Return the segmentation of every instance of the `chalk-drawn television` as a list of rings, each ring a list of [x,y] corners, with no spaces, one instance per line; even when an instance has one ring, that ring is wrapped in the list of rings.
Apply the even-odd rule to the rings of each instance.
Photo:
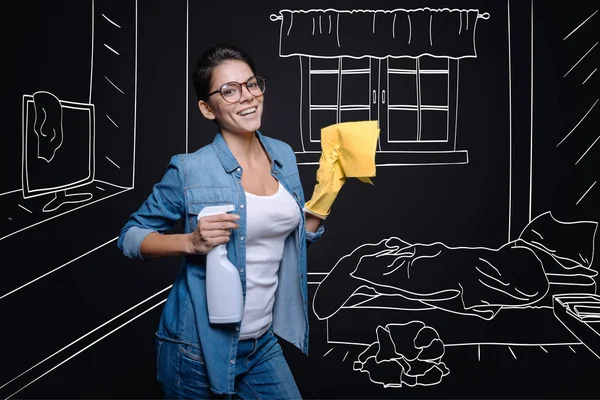
[[[91,200],[93,195],[82,188],[94,181],[95,165],[94,157],[95,151],[95,110],[93,104],[82,103],[59,100],[54,94],[44,91],[39,91],[31,95],[24,95],[22,106],[22,168],[21,173],[23,198],[28,199],[39,196],[53,196],[42,208],[42,212],[51,212],[68,203],[82,203]]]

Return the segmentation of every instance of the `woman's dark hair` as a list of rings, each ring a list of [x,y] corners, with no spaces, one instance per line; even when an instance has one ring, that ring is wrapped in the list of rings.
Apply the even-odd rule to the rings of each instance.
[[[193,75],[193,83],[197,95],[197,99],[201,100],[205,99],[210,89],[213,71],[219,65],[228,60],[236,60],[244,62],[249,66],[254,74],[256,73],[255,64],[251,57],[242,50],[233,45],[229,44],[217,43],[206,51],[197,59],[195,69]]]

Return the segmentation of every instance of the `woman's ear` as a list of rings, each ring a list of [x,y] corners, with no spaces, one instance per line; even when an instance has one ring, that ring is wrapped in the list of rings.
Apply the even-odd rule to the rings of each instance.
[[[206,119],[213,120],[216,118],[209,105],[206,101],[202,100],[198,100],[198,106],[201,112]]]

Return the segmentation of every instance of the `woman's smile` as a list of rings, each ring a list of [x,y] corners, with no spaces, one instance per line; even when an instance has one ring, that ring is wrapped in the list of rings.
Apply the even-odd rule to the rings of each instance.
[[[255,113],[257,108],[255,107],[252,107],[245,109],[239,112],[238,115],[243,116],[245,116],[250,115]]]

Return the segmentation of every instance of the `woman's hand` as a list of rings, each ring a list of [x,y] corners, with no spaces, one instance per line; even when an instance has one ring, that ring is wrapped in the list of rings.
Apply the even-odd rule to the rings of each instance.
[[[239,228],[238,221],[240,217],[236,214],[223,213],[215,215],[203,217],[199,219],[196,229],[189,236],[189,254],[207,254],[213,247],[229,242],[231,234],[231,229],[235,229]]]

